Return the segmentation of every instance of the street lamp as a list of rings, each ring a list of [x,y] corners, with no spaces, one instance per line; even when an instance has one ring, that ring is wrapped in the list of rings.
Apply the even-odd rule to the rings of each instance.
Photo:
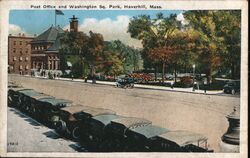
[[[193,66],[193,91],[195,91],[194,81],[195,79],[195,64],[193,64],[192,68]]]

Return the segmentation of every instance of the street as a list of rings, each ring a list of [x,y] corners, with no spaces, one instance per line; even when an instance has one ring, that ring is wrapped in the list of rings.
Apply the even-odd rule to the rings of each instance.
[[[132,89],[128,89],[116,88],[113,86],[65,81],[33,78],[14,75],[9,75],[9,80],[21,83],[24,87],[31,88],[37,91],[41,92],[60,98],[72,100],[76,104],[80,104],[111,109],[120,115],[145,118],[151,121],[156,125],[172,130],[186,130],[202,134],[208,137],[208,141],[211,148],[215,150],[215,152],[219,152],[219,142],[222,136],[228,127],[228,122],[225,116],[229,114],[233,111],[233,107],[240,104],[240,98],[220,95],[208,95],[188,93],[156,90],[136,88]],[[25,118],[10,109],[8,112],[8,143],[12,143],[12,145],[8,145],[8,151],[60,151],[71,152],[76,150],[68,146],[73,143],[71,142],[60,138],[58,139],[47,139],[45,132],[52,131],[44,126],[38,126],[24,120]],[[14,143],[18,143],[17,147]],[[27,134],[27,137],[22,137]]]

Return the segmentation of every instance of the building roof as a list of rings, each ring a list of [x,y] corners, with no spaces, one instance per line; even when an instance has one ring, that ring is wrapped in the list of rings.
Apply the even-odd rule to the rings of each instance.
[[[59,33],[57,36],[56,40],[55,41],[52,46],[48,48],[46,52],[57,52],[59,49],[61,44],[60,40],[62,37],[63,33]]]
[[[57,38],[60,33],[64,33],[64,30],[58,26],[59,27],[55,27],[51,26],[49,29],[42,33],[33,40],[32,43],[48,42],[55,42]]]

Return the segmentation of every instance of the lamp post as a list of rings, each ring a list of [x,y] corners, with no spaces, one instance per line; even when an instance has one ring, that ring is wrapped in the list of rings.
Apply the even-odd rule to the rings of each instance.
[[[195,82],[195,64],[193,64],[192,68],[193,66],[193,91],[195,91],[194,80]]]

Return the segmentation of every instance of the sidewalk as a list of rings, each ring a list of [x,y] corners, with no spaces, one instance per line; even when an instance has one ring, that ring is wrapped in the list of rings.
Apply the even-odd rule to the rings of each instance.
[[[149,89],[154,90],[171,91],[175,92],[190,93],[196,94],[213,95],[220,95],[224,94],[223,91],[224,90],[207,90],[205,94],[204,91],[205,90],[197,90],[193,91],[193,88],[173,88],[173,89],[170,87],[162,86],[144,85],[138,84],[134,84],[134,88]],[[77,79],[65,78],[56,77],[55,80],[69,81],[74,82],[79,82],[84,83],[86,82],[82,79]],[[97,79],[96,83],[98,84],[114,86],[116,85],[116,82],[102,81],[98,81]],[[37,76],[33,78],[48,79],[47,77]],[[87,80],[87,83],[92,83],[92,80]],[[26,75],[22,75],[25,77],[30,77],[32,76]]]
[[[148,85],[134,84],[134,87],[137,88],[149,89],[170,91],[179,92],[190,93],[201,94],[205,94],[204,91],[205,90],[197,90],[193,91],[193,88],[174,88],[172,89],[171,87],[159,86]],[[206,93],[208,95],[216,95],[223,94],[223,90],[207,90]],[[82,79],[73,79],[73,80],[69,78],[56,78],[54,79],[60,80],[76,82],[83,82],[84,84],[84,80]],[[98,81],[97,79],[96,83],[99,84],[115,86],[117,84],[114,82],[102,81]],[[92,80],[87,80],[87,83],[92,83]],[[44,77],[40,77],[38,78],[42,78]]]

